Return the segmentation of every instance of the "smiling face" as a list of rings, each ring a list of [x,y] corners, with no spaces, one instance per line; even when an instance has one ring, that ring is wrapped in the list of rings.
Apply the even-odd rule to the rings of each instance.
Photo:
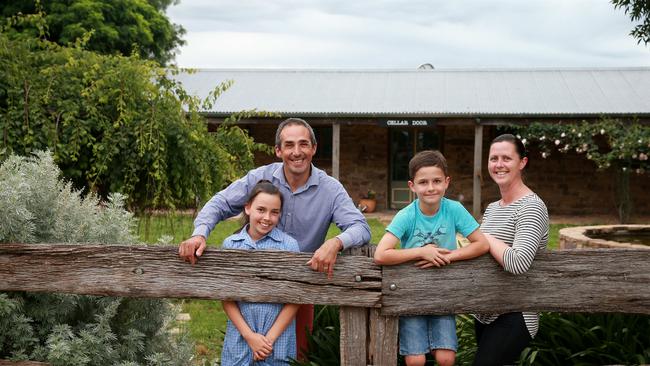
[[[300,125],[288,125],[281,130],[280,137],[280,146],[275,146],[275,152],[277,157],[282,159],[283,163],[285,176],[302,181],[306,181],[309,176],[312,159],[316,151],[316,145],[312,143],[308,129]]]
[[[512,142],[503,141],[494,143],[490,146],[488,162],[488,171],[493,180],[501,187],[508,187],[514,183],[518,183],[522,181],[521,173],[526,165],[528,157],[521,158],[517,151],[515,146]]]
[[[439,207],[441,199],[443,198],[450,181],[450,177],[446,176],[441,168],[434,166],[428,166],[418,169],[412,181],[408,182],[409,188],[418,196],[421,211],[427,215],[432,215],[436,213]]]
[[[246,213],[249,217],[249,227],[248,232],[252,239],[256,241],[260,239],[266,235],[277,225],[280,218],[281,208],[282,205],[280,196],[278,195],[261,192],[255,196],[252,202],[246,204],[244,208]]]

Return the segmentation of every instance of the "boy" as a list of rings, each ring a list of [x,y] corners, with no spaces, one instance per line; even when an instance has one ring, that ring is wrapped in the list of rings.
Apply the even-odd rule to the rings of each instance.
[[[477,257],[489,251],[489,244],[479,229],[479,224],[459,202],[443,198],[450,182],[445,157],[438,151],[422,151],[414,156],[409,163],[410,180],[407,185],[417,196],[416,200],[403,209],[399,211],[387,228],[385,234],[378,244],[374,257],[376,263],[382,265],[393,265],[415,260],[418,267],[423,268],[443,266],[452,262]],[[442,316],[405,316],[399,318],[399,332],[400,354],[404,355],[407,366],[425,365],[427,353],[432,353],[440,366],[454,365],[457,346],[457,341],[454,314]],[[458,249],[456,245],[456,232],[468,238],[470,244]],[[402,250],[395,249],[400,242]]]

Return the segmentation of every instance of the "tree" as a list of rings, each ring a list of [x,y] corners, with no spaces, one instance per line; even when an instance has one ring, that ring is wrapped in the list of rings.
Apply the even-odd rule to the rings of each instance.
[[[164,69],[154,62],[141,59],[137,56],[103,55],[83,49],[83,40],[71,47],[61,46],[30,34],[9,31],[16,28],[45,29],[42,16],[12,17],[0,34],[0,162],[10,154],[27,155],[37,150],[50,150],[63,173],[79,189],[86,187],[102,197],[107,197],[109,192],[118,192],[127,195],[127,204],[132,209],[188,207],[204,200],[254,166],[253,155],[255,151],[270,151],[270,147],[255,143],[245,131],[230,123],[222,124],[216,134],[208,134],[206,121],[198,111],[208,109],[220,94],[229,87],[229,81],[216,86],[209,100],[200,100],[187,94],[170,75],[180,71],[174,68]],[[234,119],[258,113],[253,111],[237,115]]]
[[[650,173],[650,126],[633,121],[622,121],[618,119],[604,118],[594,123],[558,123],[554,124],[537,122],[527,125],[508,126],[507,128],[513,130],[522,140],[526,145],[534,145],[538,147],[544,159],[554,152],[584,154],[587,159],[595,163],[598,170],[612,169],[617,178],[616,187],[617,207],[621,223],[625,223],[629,220],[632,208],[632,199],[630,195],[629,184],[630,174],[644,175]]]
[[[630,33],[639,43],[643,42],[646,46],[650,41],[650,1],[646,0],[611,0],[616,9],[623,8],[628,16],[629,15],[633,22],[641,22],[641,24],[636,25]]]
[[[41,10],[44,12],[48,30],[46,38],[61,45],[70,45],[90,32],[92,34],[86,44],[86,49],[105,54],[119,54],[127,56],[134,52],[143,58],[157,61],[163,65],[173,59],[175,49],[185,43],[180,37],[186,32],[180,25],[171,23],[165,14],[167,7],[173,4],[175,0],[114,0],[110,1],[96,0],[48,0],[41,3],[37,0],[14,0],[0,3],[0,16],[11,17],[19,13],[26,14],[36,13]]]

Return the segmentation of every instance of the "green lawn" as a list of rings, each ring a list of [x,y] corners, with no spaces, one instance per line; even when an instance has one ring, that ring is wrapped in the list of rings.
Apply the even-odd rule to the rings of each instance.
[[[181,304],[183,311],[190,314],[191,319],[187,327],[193,340],[196,344],[196,352],[195,365],[209,365],[220,356],[221,348],[225,330],[226,318],[219,301],[203,300],[174,300]],[[191,216],[187,215],[169,214],[171,215],[157,215],[139,219],[137,231],[140,240],[147,243],[156,243],[164,234],[173,237],[172,244],[176,245],[190,236],[193,229],[193,220]],[[228,220],[218,224],[208,239],[208,246],[217,247],[221,245],[222,241],[241,226],[237,220]],[[383,235],[386,226],[376,219],[368,220],[371,230],[371,243],[377,243]],[[549,248],[554,249],[558,248],[559,229],[574,225],[552,224],[549,241]],[[332,224],[327,235],[327,239],[334,236],[340,231]]]

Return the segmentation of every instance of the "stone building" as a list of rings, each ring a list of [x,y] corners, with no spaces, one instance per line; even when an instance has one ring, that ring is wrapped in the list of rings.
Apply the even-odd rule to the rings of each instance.
[[[314,127],[319,143],[314,163],[339,179],[355,201],[371,189],[376,192],[379,209],[399,209],[414,198],[407,187],[407,164],[414,153],[423,149],[440,149],[448,160],[452,179],[447,197],[461,201],[478,217],[487,204],[498,198],[498,190],[485,169],[489,143],[500,132],[498,126],[512,124],[595,121],[604,116],[629,121],[636,119],[642,123],[650,123],[650,68],[598,68],[592,69],[353,70],[314,70],[206,69],[176,76],[190,93],[205,97],[219,83],[229,80],[234,82],[230,89],[220,96],[212,109],[204,111],[212,128],[234,112],[254,109],[278,114],[280,118],[258,118],[242,121],[241,125],[259,142],[273,144],[275,129],[281,120],[288,117],[302,117]],[[612,171],[598,171],[595,165],[580,154],[554,154],[545,159],[531,150],[530,165],[524,180],[547,202],[550,214],[571,215],[616,214],[615,177]],[[647,174],[630,176],[630,185],[634,214],[650,215],[650,180]],[[263,164],[276,160],[274,156],[259,155],[256,162]]]

